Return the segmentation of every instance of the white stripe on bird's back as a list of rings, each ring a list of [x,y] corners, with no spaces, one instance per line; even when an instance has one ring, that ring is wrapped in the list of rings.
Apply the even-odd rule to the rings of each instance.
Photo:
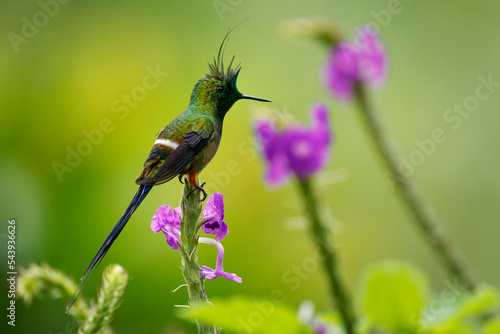
[[[157,139],[154,144],[154,145],[161,144],[159,145],[164,145],[174,150],[179,146],[179,144],[169,139]]]

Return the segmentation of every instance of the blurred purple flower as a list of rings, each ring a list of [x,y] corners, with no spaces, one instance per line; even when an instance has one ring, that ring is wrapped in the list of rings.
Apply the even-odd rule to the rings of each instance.
[[[329,327],[327,322],[322,319],[315,316],[315,306],[313,302],[308,300],[304,300],[300,305],[297,314],[297,318],[299,322],[307,326],[313,330],[317,334],[327,334],[329,331]]]
[[[363,81],[374,86],[381,85],[385,80],[387,68],[387,56],[385,48],[378,37],[376,33],[372,32],[369,27],[363,27],[358,30],[358,35],[355,42],[351,43],[347,42],[342,42],[338,44],[333,48],[325,66],[322,71],[322,77],[325,84],[337,98],[345,100],[352,100],[354,85],[356,82]]]
[[[328,332],[328,327],[326,325],[322,324],[318,324],[314,326],[313,327],[313,328],[317,334],[327,334]]]
[[[263,147],[264,156],[268,166],[266,176],[268,183],[272,185],[278,185],[285,182],[288,178],[290,172],[286,155],[286,151],[283,149],[286,145],[284,137],[278,130],[273,123],[265,120],[258,120],[255,127],[256,136],[258,141]]]
[[[279,131],[276,126],[270,121],[260,120],[256,123],[255,130],[258,141],[263,147],[264,156],[267,164],[266,181],[273,186],[277,186],[282,184],[287,181],[293,172],[298,178],[303,179],[317,172],[323,168],[329,159],[330,155],[330,144],[332,140],[331,132],[329,126],[328,108],[323,103],[318,103],[313,105],[310,110],[311,116],[311,126],[307,127],[299,125],[293,125]]]
[[[228,273],[224,272],[223,267],[224,248],[219,242],[213,239],[209,238],[199,237],[199,243],[203,243],[212,245],[217,248],[217,258],[215,270],[210,268],[206,266],[201,266],[200,271],[200,275],[206,279],[212,280],[219,276],[224,277],[227,279],[232,280],[238,283],[242,283],[242,279],[234,273]]]
[[[166,205],[161,205],[157,210],[152,219],[151,225],[151,229],[157,234],[160,230],[165,234],[167,242],[172,249],[179,249],[178,245],[180,232],[180,225],[181,209],[178,207],[172,210],[170,206]]]
[[[213,193],[209,198],[205,207],[203,211],[203,217],[200,219],[203,221],[207,220],[202,226],[203,231],[208,234],[214,234],[217,240],[222,241],[227,234],[228,230],[227,224],[223,221],[224,217],[224,208],[223,195],[219,193]]]

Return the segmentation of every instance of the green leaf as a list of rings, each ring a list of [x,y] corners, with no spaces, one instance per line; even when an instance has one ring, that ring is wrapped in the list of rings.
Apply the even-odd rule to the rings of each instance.
[[[375,324],[394,332],[400,333],[416,333],[422,309],[427,297],[428,285],[426,278],[420,271],[413,267],[402,262],[390,261],[385,261],[369,266],[365,271],[361,287],[361,302],[362,308],[371,324]]]
[[[450,319],[450,321],[443,322],[439,326],[430,328],[423,329],[421,333],[424,334],[479,334],[476,327],[471,323],[457,321],[456,319]]]
[[[497,289],[492,286],[486,284],[482,284],[471,294],[465,291],[455,290],[456,298],[451,298],[453,294],[446,295],[443,290],[440,297],[436,296],[430,304],[423,318],[432,321],[424,322],[426,334],[463,334],[479,333],[479,329],[483,316],[497,309],[499,305],[499,293]],[[438,305],[439,301],[440,307],[432,306],[433,304]]]
[[[477,315],[481,315],[494,310],[498,308],[500,299],[499,292],[495,287],[485,284],[481,284],[475,291],[473,295],[466,299],[462,306],[460,310],[460,316]]]
[[[211,302],[214,306],[204,306],[190,311],[182,310],[178,312],[180,317],[190,321],[194,316],[201,322],[212,324],[223,329],[223,333],[243,333],[266,334],[293,334],[312,333],[312,331],[297,321],[296,311],[291,309],[273,299],[252,298],[241,296],[235,296],[227,299],[221,298],[211,298]]]

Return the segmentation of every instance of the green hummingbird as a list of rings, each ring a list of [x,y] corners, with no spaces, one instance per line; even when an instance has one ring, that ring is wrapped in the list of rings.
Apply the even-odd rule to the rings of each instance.
[[[246,99],[267,102],[272,102],[266,99],[242,94],[237,89],[236,82],[241,69],[240,65],[233,67],[234,55],[226,70],[224,69],[223,56],[225,45],[232,29],[229,29],[220,46],[217,57],[209,67],[210,71],[196,83],[192,92],[188,108],[173,120],[157,134],[157,138],[143,166],[143,170],[140,176],[136,179],[139,189],[123,214],[107,237],[82,277],[81,281],[68,306],[66,312],[71,308],[97,267],[132,215],[150,191],[152,187],[169,181],[178,176],[181,183],[183,175],[187,175],[187,180],[195,189],[202,192],[204,201],[207,195],[203,187],[204,183],[199,185],[197,179],[199,174],[212,159],[216,153],[220,143],[224,117],[235,102],[241,99]]]

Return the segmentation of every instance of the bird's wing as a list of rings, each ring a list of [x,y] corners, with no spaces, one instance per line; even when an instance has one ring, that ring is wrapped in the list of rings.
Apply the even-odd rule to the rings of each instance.
[[[202,118],[190,127],[190,128],[184,135],[181,143],[174,149],[160,145],[155,145],[152,150],[145,164],[144,171],[136,182],[145,185],[156,185],[164,183],[172,179],[183,172],[187,168],[191,162],[206,146],[209,142],[214,132],[215,127],[212,121],[206,118]]]

